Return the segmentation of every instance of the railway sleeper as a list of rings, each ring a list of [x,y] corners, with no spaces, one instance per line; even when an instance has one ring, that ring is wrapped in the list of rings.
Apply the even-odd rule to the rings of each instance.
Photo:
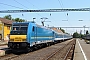
[[[75,45],[76,44],[73,44],[69,53],[67,57],[67,60],[73,60],[74,53]]]

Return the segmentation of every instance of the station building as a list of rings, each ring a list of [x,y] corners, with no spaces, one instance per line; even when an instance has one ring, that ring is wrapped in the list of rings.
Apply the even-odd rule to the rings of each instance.
[[[10,33],[11,27],[13,22],[14,21],[10,20],[4,18],[0,18],[0,39],[1,41],[8,40],[8,36]]]

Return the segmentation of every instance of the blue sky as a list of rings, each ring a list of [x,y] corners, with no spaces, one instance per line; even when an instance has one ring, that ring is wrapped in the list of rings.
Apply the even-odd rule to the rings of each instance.
[[[2,17],[9,14],[12,15],[13,18],[17,18],[17,17],[30,21],[32,21],[34,17],[35,19],[36,17],[35,21],[36,23],[41,25],[41,21],[43,21],[39,18],[45,17],[49,18],[45,21],[52,21],[50,22],[45,22],[45,25],[53,26],[58,27],[63,26],[67,27],[65,26],[72,26],[70,27],[75,26],[82,26],[86,25],[86,26],[90,27],[90,22],[89,24],[90,20],[90,12],[35,12],[31,12],[33,13],[2,13],[1,12],[0,17]],[[0,10],[12,10],[19,9],[17,10],[22,9],[44,9],[59,8],[89,8],[90,6],[90,0],[81,0],[83,1],[79,0],[2,0],[0,3]],[[79,32],[81,30],[83,31],[83,29],[74,29],[75,28],[70,29],[66,28],[65,30],[70,33],[71,32],[75,32],[77,30]],[[63,20],[69,20],[67,21],[61,21]],[[80,21],[77,20],[84,20],[80,22]],[[14,7],[10,7],[12,6],[16,6]],[[90,29],[86,29],[86,30],[90,30]],[[7,6],[10,5],[11,5],[11,6]],[[68,17],[67,14],[67,13],[68,13]],[[23,16],[21,15],[23,14]],[[51,17],[50,15],[51,13]]]

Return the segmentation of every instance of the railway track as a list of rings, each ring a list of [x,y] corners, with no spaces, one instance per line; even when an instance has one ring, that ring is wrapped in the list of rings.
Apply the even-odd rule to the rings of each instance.
[[[73,60],[74,50],[76,41],[74,40],[72,41],[69,42],[69,43],[65,45],[61,48],[56,51],[47,57],[42,60]]]
[[[59,60],[63,60],[72,59],[73,52],[72,54],[75,44],[75,39],[71,40],[69,40],[64,42],[53,45],[49,47],[44,48],[31,52],[24,54],[17,55],[15,54],[7,54],[6,56],[0,57],[0,60],[56,60],[54,59]]]
[[[18,57],[18,55],[13,54],[10,54],[0,57],[0,60],[9,60],[13,58]]]

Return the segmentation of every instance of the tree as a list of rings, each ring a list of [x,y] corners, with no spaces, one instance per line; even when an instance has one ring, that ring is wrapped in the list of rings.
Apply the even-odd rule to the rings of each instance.
[[[19,18],[17,18],[13,19],[17,22],[19,22]]]
[[[76,32],[73,34],[73,38],[80,38],[82,36]]]
[[[76,31],[74,34],[73,32],[73,38],[83,38],[85,35],[77,33]]]
[[[16,18],[15,17],[14,21],[19,22],[25,22],[25,20],[24,19]]]
[[[6,19],[12,20],[12,19],[11,15],[7,15],[3,17]]]
[[[61,28],[60,29],[64,34],[65,32],[65,30]]]
[[[12,21],[19,22],[25,22],[25,20],[24,19],[16,18],[15,19],[10,16],[12,15],[8,15],[4,16],[5,19],[14,20]]]

